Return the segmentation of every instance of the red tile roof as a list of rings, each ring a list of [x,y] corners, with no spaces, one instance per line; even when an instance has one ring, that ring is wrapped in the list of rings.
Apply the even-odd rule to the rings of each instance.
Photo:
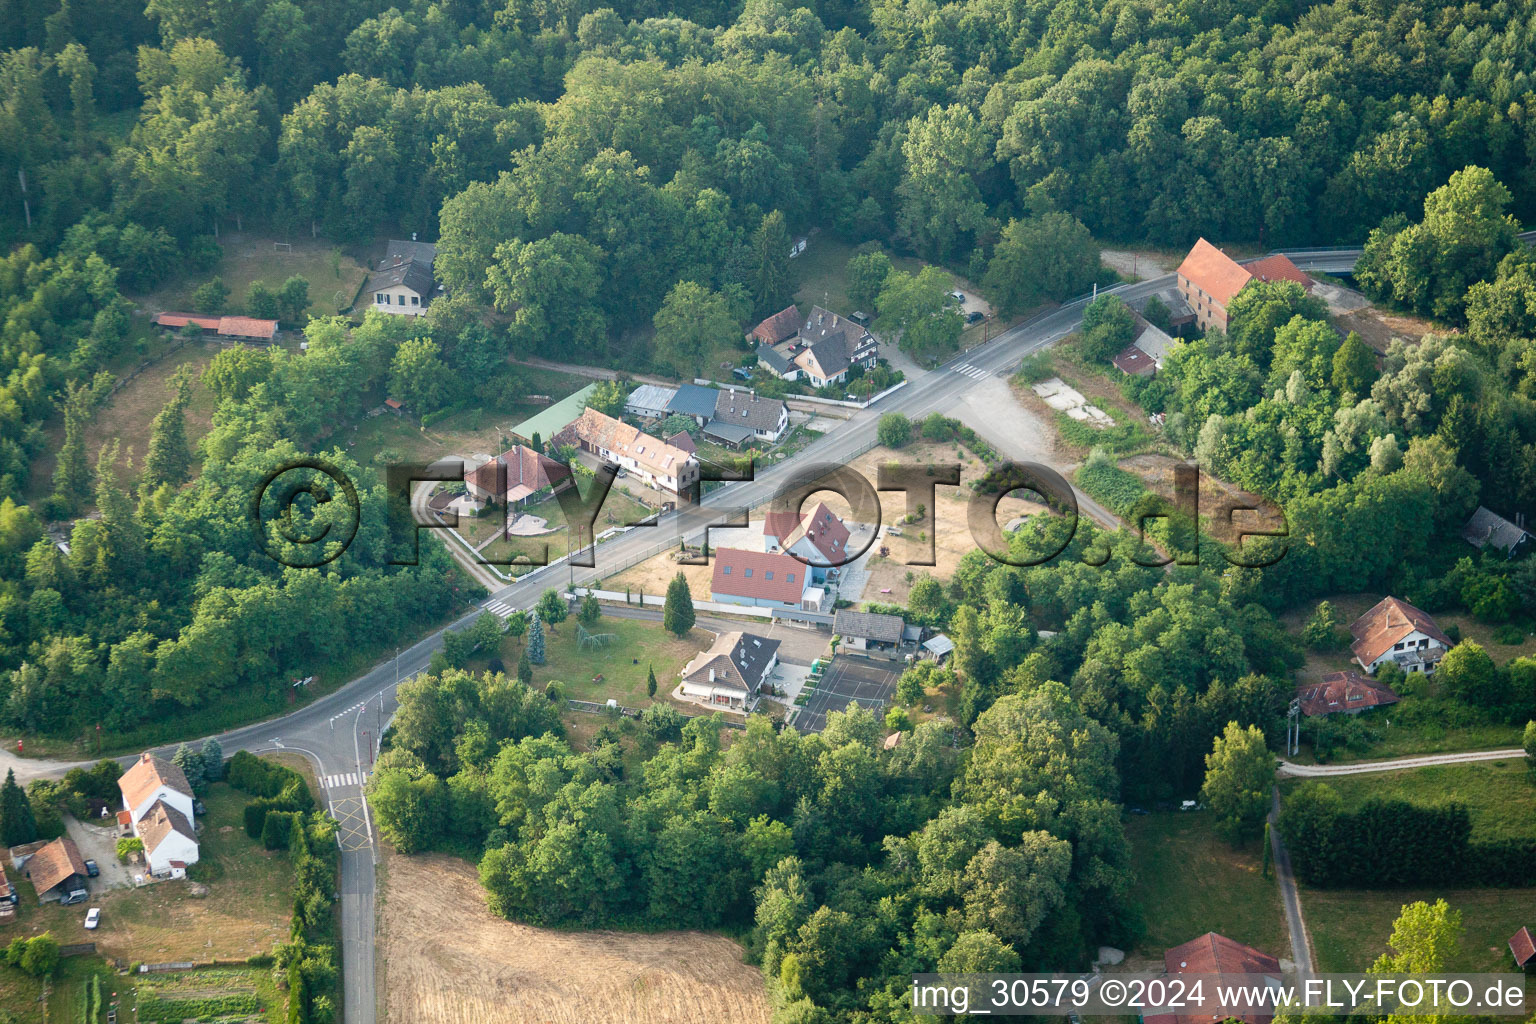
[[[791,305],[760,322],[752,331],[753,338],[770,346],[796,334],[799,328],[800,318],[795,306]]]
[[[712,593],[796,605],[800,602],[807,582],[808,567],[791,555],[722,547],[715,551],[711,588]]]
[[[1522,927],[1509,939],[1509,947],[1517,965],[1523,968],[1534,959],[1536,959],[1536,943],[1528,927]]]
[[[73,875],[86,876],[87,870],[75,843],[70,838],[60,838],[49,843],[37,851],[25,864],[26,871],[39,895],[44,894]]]
[[[818,553],[830,563],[841,564],[847,560],[847,542],[851,534],[843,521],[832,512],[825,502],[821,502],[789,533],[780,537],[780,543],[786,550],[807,537]]]
[[[519,501],[545,488],[553,487],[556,479],[565,479],[564,466],[524,446],[518,445],[478,467],[469,474],[466,481],[480,489],[496,496],[498,500]],[[498,466],[505,466],[504,488],[498,495]]]
[[[403,404],[400,400],[392,398],[386,398],[384,404],[389,408],[398,410],[404,408]]]
[[[803,517],[800,513],[790,510],[770,510],[765,513],[763,519],[763,531],[765,536],[781,539],[796,529],[799,525]]]
[[[1113,365],[1125,373],[1138,376],[1146,374],[1154,370],[1156,365],[1153,359],[1133,344],[1128,346],[1113,358]]]
[[[1451,647],[1452,643],[1427,613],[1395,597],[1387,597],[1365,613],[1351,625],[1350,630],[1355,639],[1352,652],[1362,665],[1369,666],[1379,659],[1406,636],[1417,631],[1436,640],[1444,647]]]
[[[240,316],[204,316],[184,313],[166,312],[156,315],[155,324],[165,327],[178,328],[192,324],[204,330],[215,331],[224,336],[269,340],[274,336],[278,327],[278,321]]]
[[[1202,237],[1195,244],[1179,267],[1177,273],[1202,290],[1216,302],[1224,307],[1252,278],[1250,272]]]
[[[220,319],[218,333],[225,336],[269,340],[274,337],[278,327],[278,321],[240,316],[225,316]]]
[[[666,443],[682,451],[692,454],[697,453],[697,445],[687,431],[681,430],[666,439]]]
[[[1297,268],[1289,258],[1282,254],[1274,254],[1258,260],[1244,264],[1243,268],[1254,278],[1263,281],[1291,281],[1299,284],[1305,289],[1311,290],[1313,280]]]
[[[1341,671],[1325,675],[1321,682],[1301,684],[1296,690],[1302,712],[1309,716],[1324,715],[1337,712],[1358,710],[1398,702],[1399,696],[1387,686],[1354,671]]]
[[[1170,974],[1261,974],[1279,977],[1281,968],[1277,959],[1252,947],[1237,942],[1220,934],[1211,932],[1164,952],[1165,970]],[[1166,1013],[1145,1016],[1145,1024],[1209,1024],[1231,1018],[1253,1024],[1263,1024],[1273,1019],[1273,1011],[1257,1008],[1248,1013],[1246,1007],[1215,1007],[1216,1013],[1207,1012],[1192,1014]]]
[[[183,771],[173,763],[160,758],[146,751],[117,781],[129,810],[134,810],[163,784],[191,799],[192,791]]]

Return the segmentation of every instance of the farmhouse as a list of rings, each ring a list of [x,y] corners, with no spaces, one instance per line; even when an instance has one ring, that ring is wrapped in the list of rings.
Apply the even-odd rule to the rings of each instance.
[[[1326,674],[1320,682],[1305,683],[1297,687],[1297,697],[1302,713],[1310,717],[1337,713],[1356,714],[1367,709],[1397,702],[1400,698],[1392,689],[1352,670]]]
[[[857,323],[814,305],[810,315],[800,322],[795,334],[770,343],[765,338],[781,332],[785,322],[781,320],[793,307],[774,315],[775,326],[769,328],[766,320],[753,332],[760,342],[757,350],[758,364],[786,380],[797,380],[803,375],[815,388],[845,381],[850,367],[871,368],[877,363],[878,343],[869,331]]]
[[[895,650],[901,642],[905,626],[903,618],[895,615],[839,609],[834,613],[833,632],[842,638],[842,647],[851,650],[870,652]]]
[[[1381,665],[1389,661],[1394,662],[1407,672],[1432,673],[1447,649],[1454,645],[1428,614],[1400,599],[1388,596],[1355,621],[1350,628],[1354,641],[1351,649],[1356,662],[1369,673],[1374,674]]]
[[[773,346],[793,336],[799,330],[800,318],[797,308],[792,304],[763,320],[754,328],[749,337],[760,345]]]
[[[20,869],[31,880],[40,902],[59,902],[67,904],[83,901],[88,895],[87,868],[74,841],[66,837],[54,840],[42,846],[25,859]]]
[[[1210,932],[1198,938],[1164,951],[1165,972],[1169,975],[1194,974],[1241,974],[1266,975],[1272,985],[1279,985],[1281,976],[1279,961],[1274,957],[1214,932]],[[1197,1014],[1166,1013],[1145,1015],[1143,1024],[1209,1024],[1213,1021],[1237,1020],[1252,1024],[1265,1024],[1273,1019],[1273,1002],[1267,1006],[1242,1005],[1227,1007],[1212,1007],[1208,1002]]]
[[[715,551],[711,585],[711,599],[717,602],[756,607],[801,609],[808,582],[805,565],[791,555],[731,548],[720,548]]]
[[[556,443],[573,443],[635,475],[649,486],[683,497],[698,480],[700,467],[694,456],[597,410],[588,408],[556,438]]]
[[[561,464],[521,445],[516,446],[475,468],[465,478],[466,488],[471,497],[486,503],[500,503],[508,507],[519,507],[553,490],[557,483],[568,479],[568,472]]]
[[[1176,277],[1180,294],[1194,314],[1196,322],[1203,331],[1215,326],[1225,331],[1227,325],[1227,307],[1240,290],[1253,280],[1266,281],[1290,280],[1309,290],[1313,282],[1281,253],[1241,264],[1201,237],[1178,268]]]
[[[1524,528],[1524,513],[1517,513],[1515,523],[1500,516],[1483,506],[1479,506],[1464,528],[1462,535],[1467,542],[1480,549],[1492,548],[1503,552],[1507,558],[1513,558],[1532,538],[1532,534]]]
[[[368,308],[395,315],[421,316],[425,313],[430,302],[441,289],[434,278],[435,244],[390,239],[385,257],[363,285],[363,300]]]
[[[733,433],[745,430],[744,440],[754,438],[771,444],[777,442],[788,429],[789,419],[787,406],[783,401],[757,396],[754,390],[728,388],[718,391],[713,417],[704,433],[713,436],[721,436],[729,426]]]
[[[132,833],[143,841],[150,873],[158,877],[184,878],[186,867],[200,859],[195,827],[193,795],[185,774],[174,764],[146,751],[118,780],[124,808],[130,820]]]
[[[1131,344],[1113,359],[1113,364],[1123,372],[1139,376],[1147,376],[1162,368],[1166,357],[1175,340],[1165,332],[1150,323],[1143,323]]]
[[[681,671],[680,695],[710,705],[744,710],[752,697],[762,689],[777,665],[777,653],[780,641],[741,631],[720,633],[711,647],[695,656]]]
[[[237,316],[204,316],[184,313],[166,312],[155,315],[155,325],[171,329],[178,329],[191,325],[225,338],[259,341],[272,341],[278,331],[279,322],[274,320]]]

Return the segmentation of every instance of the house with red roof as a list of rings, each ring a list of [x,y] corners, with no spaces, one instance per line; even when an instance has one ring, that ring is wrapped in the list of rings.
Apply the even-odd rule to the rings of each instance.
[[[1307,682],[1298,686],[1296,695],[1302,714],[1312,717],[1338,713],[1355,714],[1368,709],[1397,702],[1401,698],[1393,690],[1371,678],[1352,671],[1341,671],[1326,674],[1320,682]]]
[[[1271,986],[1281,985],[1280,962],[1273,956],[1214,932],[1208,933],[1164,952],[1165,972],[1170,975],[1263,975]],[[1211,1005],[1207,1001],[1196,1014],[1171,1012],[1144,1015],[1144,1024],[1207,1024],[1229,1020],[1243,1021],[1247,1024],[1266,1024],[1274,1018],[1273,1007],[1243,1005],[1224,1007]]]
[[[799,609],[810,581],[808,567],[790,554],[733,548],[721,548],[714,551],[711,584],[711,598],[714,602],[756,607]]]
[[[1349,628],[1354,639],[1351,649],[1355,661],[1367,672],[1373,675],[1385,662],[1394,662],[1406,672],[1432,673],[1447,650],[1454,644],[1429,615],[1404,600],[1388,596],[1358,618]]]
[[[786,510],[772,510],[764,515],[764,550],[787,552],[803,563],[810,572],[812,584],[825,582],[829,568],[842,565],[849,561],[848,542],[850,538],[850,528],[823,502],[818,502],[808,515]]]
[[[203,316],[187,313],[165,312],[156,315],[154,323],[158,326],[174,330],[189,326],[195,326],[206,332],[211,332],[223,337],[260,341],[272,341],[279,328],[279,322],[275,320],[238,316]]]
[[[552,493],[557,485],[569,480],[569,473],[561,464],[522,445],[516,446],[477,467],[465,476],[467,493],[478,501],[501,504],[514,509]]]
[[[1214,326],[1223,330],[1227,328],[1227,308],[1233,298],[1251,281],[1293,281],[1309,291],[1313,282],[1283,254],[1275,254],[1242,264],[1202,237],[1195,244],[1177,270],[1176,276],[1179,292],[1195,315],[1196,324],[1204,331]]]

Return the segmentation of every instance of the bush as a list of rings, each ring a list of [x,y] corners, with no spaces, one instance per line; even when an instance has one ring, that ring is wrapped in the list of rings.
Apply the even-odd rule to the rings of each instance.
[[[269,850],[289,850],[298,815],[291,812],[270,811],[264,817],[261,838],[264,847]]]
[[[890,448],[900,448],[905,446],[912,440],[912,422],[902,413],[886,413],[880,417],[877,427],[877,438],[880,444]]]

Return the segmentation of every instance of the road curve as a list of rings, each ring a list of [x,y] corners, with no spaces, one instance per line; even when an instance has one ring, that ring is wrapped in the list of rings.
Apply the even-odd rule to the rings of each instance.
[[[1524,758],[1526,752],[1519,748],[1502,749],[1413,756],[1395,759],[1342,764],[1307,765],[1281,760],[1277,772],[1280,777],[1310,778],[1349,775],[1428,767],[1438,765]]]

